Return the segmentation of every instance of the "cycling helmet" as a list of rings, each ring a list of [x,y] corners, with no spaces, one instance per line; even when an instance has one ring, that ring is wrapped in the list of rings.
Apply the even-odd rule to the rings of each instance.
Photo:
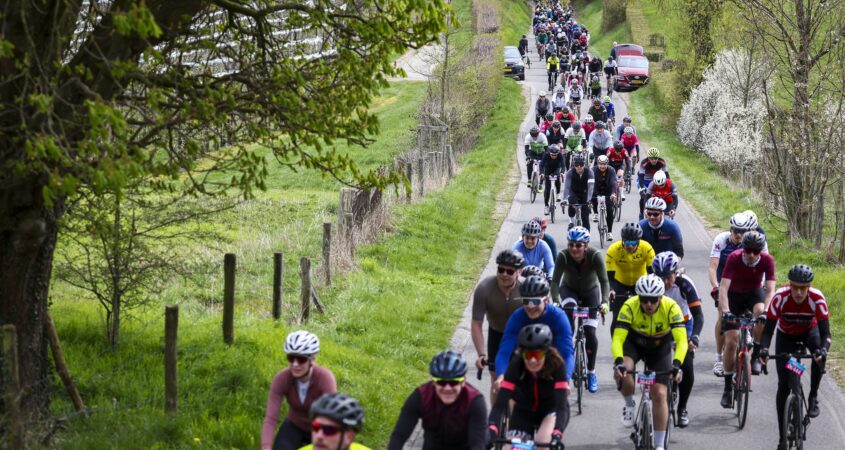
[[[663,280],[658,276],[654,274],[650,274],[640,277],[637,281],[635,287],[635,291],[637,295],[647,297],[659,297],[665,294],[665,286]]]
[[[622,142],[620,141],[615,141],[613,145],[614,148],[617,149],[622,149],[624,146]]]
[[[547,219],[536,216],[535,216],[528,220],[534,221],[540,224],[541,228],[545,230],[548,224]]]
[[[753,228],[755,229],[759,226],[758,221],[757,215],[751,210],[747,210],[743,212],[746,214],[750,217],[753,224]]]
[[[632,118],[629,116],[624,116],[623,119],[623,123],[630,123],[632,122]]]
[[[565,114],[569,114],[570,112],[569,108],[566,106],[564,106],[561,110],[562,113]]]
[[[581,123],[578,121],[576,121],[572,123],[571,127],[576,131],[580,130],[581,128]]]
[[[748,214],[744,212],[740,212],[733,215],[730,220],[730,226],[737,229],[744,230],[752,230],[756,228],[756,224]]]
[[[538,237],[542,232],[541,225],[537,222],[532,220],[523,225],[522,230],[522,235],[530,237]]]
[[[545,119],[548,121],[552,121],[554,119],[554,115],[552,113],[548,113],[545,115]]]
[[[666,183],[667,178],[665,172],[662,170],[658,170],[654,173],[653,178],[653,182],[658,186],[663,187]]]
[[[431,376],[435,378],[452,379],[463,377],[467,372],[468,368],[466,362],[461,354],[451,350],[445,350],[435,355],[430,363],[429,370]]]
[[[653,210],[665,211],[666,207],[666,203],[662,198],[658,197],[651,197],[646,201],[644,205],[644,209]]]
[[[628,222],[622,227],[621,234],[622,241],[640,240],[643,234],[643,230],[638,222]]]
[[[602,104],[601,103],[601,100],[597,97],[593,99],[593,104],[598,105]],[[594,75],[593,77],[592,75],[591,81],[597,81],[598,79],[598,77]]]
[[[530,132],[529,132],[532,137],[534,137],[538,136],[540,132],[539,128],[535,126],[530,129]]]
[[[756,231],[751,230],[745,233],[742,238],[742,248],[746,250],[755,250],[762,251],[766,243],[766,236]]]
[[[555,89],[555,93],[559,94],[564,93],[565,93],[565,90],[563,86],[562,85],[558,85]]]
[[[632,134],[633,132],[633,128],[629,126],[625,127],[624,130],[623,130],[625,134]]]
[[[300,330],[290,333],[286,338],[284,346],[284,352],[287,354],[292,354],[308,356],[314,355],[320,351],[320,347],[319,340],[316,335],[304,330]]]
[[[612,102],[610,101],[612,101],[610,96],[606,96],[603,98],[603,102],[607,104]]]
[[[549,284],[545,277],[532,275],[527,277],[519,287],[520,296],[524,298],[533,298],[544,297],[548,295],[550,290]]]
[[[552,122],[552,126],[555,127],[560,127],[561,125],[560,121],[559,120],[555,120]]]
[[[532,276],[537,276],[545,278],[546,274],[542,269],[537,266],[533,265],[529,265],[522,268],[521,275],[526,278]]]
[[[813,281],[814,277],[814,273],[811,267],[803,264],[796,264],[791,267],[788,273],[788,278],[791,282],[802,283],[809,283]]]
[[[539,93],[539,97],[545,97],[546,95],[546,91],[540,91]]]
[[[653,273],[661,277],[666,277],[673,273],[677,272],[679,265],[679,259],[675,253],[671,251],[665,251],[656,255],[652,263],[652,267]]]
[[[553,341],[553,335],[549,326],[541,323],[525,325],[520,331],[518,335],[518,344],[520,348],[527,350],[545,350],[549,348]]]
[[[599,155],[597,158],[597,164],[608,164],[609,162],[609,158],[605,155]]]
[[[648,149],[647,154],[647,158],[658,158],[660,157],[660,153],[658,149],[654,147],[652,147]]]
[[[560,148],[555,144],[551,144],[553,145],[549,146],[549,153],[552,154],[556,155],[560,153]]]
[[[593,116],[589,114],[587,114],[585,118],[585,122],[588,123],[592,123],[593,121]]]
[[[603,121],[597,121],[595,127],[600,130],[605,129],[606,125]]]
[[[357,400],[343,393],[337,393],[325,394],[318,399],[311,405],[310,412],[310,417],[322,416],[327,417],[345,426],[356,430],[360,429],[364,421],[364,412]]]
[[[571,162],[573,166],[584,166],[586,163],[586,159],[582,152],[577,152],[572,155],[572,159]]]
[[[590,231],[584,227],[580,226],[575,226],[568,231],[567,236],[569,242],[577,242],[590,243]]]
[[[525,260],[523,255],[518,251],[511,249],[506,249],[499,253],[496,259],[496,264],[501,265],[513,267],[517,269],[522,268],[525,264]]]

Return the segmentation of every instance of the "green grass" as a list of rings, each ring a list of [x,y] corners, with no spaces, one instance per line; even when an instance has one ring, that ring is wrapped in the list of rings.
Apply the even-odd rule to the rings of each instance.
[[[522,1],[500,1],[499,4],[500,29],[501,41],[503,45],[518,45],[522,35],[529,32],[530,25],[533,12],[526,2]]]
[[[576,10],[576,19],[585,25],[590,32],[590,49],[592,54],[598,52],[601,57],[605,59],[610,55],[610,51],[614,42],[623,43],[630,42],[631,38],[627,27],[622,25],[615,27],[607,32],[601,32],[602,5],[602,1],[590,1],[592,2],[581,4]]]

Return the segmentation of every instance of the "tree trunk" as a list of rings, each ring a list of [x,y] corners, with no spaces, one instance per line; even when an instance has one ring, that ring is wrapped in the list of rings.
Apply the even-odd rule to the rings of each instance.
[[[120,314],[121,300],[120,295],[116,292],[112,294],[110,322],[107,324],[109,344],[114,352],[118,349],[119,341]]]
[[[48,387],[48,341],[44,333],[44,322],[46,317],[49,285],[58,229],[57,222],[63,211],[63,199],[57,200],[52,206],[45,205],[42,191],[43,179],[8,175],[0,189],[0,324],[14,324],[17,330],[20,380],[23,393],[21,400],[21,412],[25,421],[47,414],[49,404]]]

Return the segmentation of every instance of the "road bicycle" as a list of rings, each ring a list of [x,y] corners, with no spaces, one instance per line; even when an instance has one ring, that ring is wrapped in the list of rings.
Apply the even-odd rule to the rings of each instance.
[[[553,91],[558,79],[558,71],[554,70],[547,72],[548,84],[548,89],[549,91]]]
[[[564,306],[564,310],[571,313],[576,324],[575,329],[574,349],[575,359],[575,367],[572,376],[572,381],[576,391],[576,401],[578,409],[578,415],[582,414],[582,403],[583,393],[587,380],[587,367],[586,340],[583,322],[589,318],[589,314],[594,311],[600,311],[600,307],[590,307]],[[602,313],[602,321],[604,325],[604,316]]]
[[[798,342],[796,352],[771,355],[769,358],[785,364],[789,375],[789,381],[790,393],[785,403],[782,434],[787,439],[787,448],[802,450],[808,427],[810,423],[809,410],[801,381],[801,377],[806,370],[806,366],[799,362],[803,359],[812,359],[813,355],[806,353],[802,342]],[[768,373],[764,365],[763,372]]]
[[[667,371],[657,372],[646,369],[642,371],[625,372],[630,373],[635,376],[636,382],[640,387],[642,393],[639,405],[635,416],[634,429],[630,436],[637,450],[653,450],[656,448],[654,440],[654,423],[653,408],[650,390],[659,376],[671,375],[672,371]],[[667,426],[666,437],[663,444],[663,448],[668,448],[669,436],[669,430]],[[671,423],[671,416],[667,422]]]
[[[531,180],[531,184],[530,197],[531,203],[534,203],[540,188],[540,167],[539,169],[540,160],[534,159],[532,162],[533,167]]]
[[[556,184],[558,177],[557,175],[549,175],[548,178],[550,186],[549,189],[549,200],[548,205],[550,218],[550,222],[555,223],[557,205],[559,200],[557,198],[558,194]]]
[[[749,397],[751,391],[751,350],[753,343],[751,332],[762,319],[755,319],[749,311],[739,316],[728,313],[723,316],[723,323],[731,323],[736,322],[739,324],[740,334],[735,361],[735,371],[732,396],[733,396],[733,403],[737,416],[739,429],[743,429],[746,422]]]
[[[532,441],[523,441],[519,439],[497,439],[487,445],[489,449],[501,450],[506,444],[513,450],[532,450],[538,448],[553,448],[554,444],[550,443],[536,443]]]
[[[589,207],[589,205],[587,204],[569,204],[568,206],[574,208],[575,212],[575,225],[573,226],[584,226],[581,214],[581,209],[584,207]]]
[[[605,196],[597,196],[597,201],[598,226],[600,245],[603,249],[607,237],[608,229],[608,225],[606,221],[606,215],[607,209]]]
[[[624,185],[626,195],[631,193],[632,185],[632,176],[631,171],[626,169]]]
[[[621,222],[622,203],[621,184],[621,179],[617,184],[615,191],[615,195],[616,199],[613,203],[614,215],[614,220],[617,222]]]

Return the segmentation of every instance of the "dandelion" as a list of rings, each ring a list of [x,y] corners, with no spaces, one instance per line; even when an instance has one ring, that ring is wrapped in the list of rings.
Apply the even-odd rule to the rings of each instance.
[[[194,441],[196,445],[200,445],[201,443],[201,439],[199,437],[195,437],[194,440]]]

